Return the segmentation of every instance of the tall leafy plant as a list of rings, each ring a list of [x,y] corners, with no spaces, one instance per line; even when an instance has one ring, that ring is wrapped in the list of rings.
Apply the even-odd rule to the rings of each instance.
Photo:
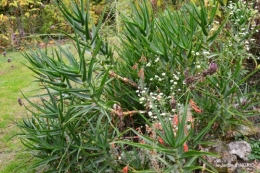
[[[224,83],[222,80],[237,81],[238,86],[244,82],[246,78],[237,74],[241,66],[241,61],[230,61],[230,70],[221,67],[220,63],[223,59],[220,41],[225,25],[229,20],[229,15],[219,25],[215,26],[214,17],[217,9],[217,3],[209,10],[202,2],[199,8],[193,4],[186,3],[177,11],[166,10],[155,16],[150,5],[144,1],[132,7],[132,17],[122,16],[124,27],[116,55],[104,36],[99,33],[102,28],[102,18],[95,25],[89,14],[89,1],[80,0],[78,4],[72,0],[71,10],[63,3],[57,0],[57,6],[74,30],[74,35],[65,34],[73,40],[76,49],[77,55],[59,46],[51,51],[39,51],[23,54],[31,64],[27,67],[35,72],[36,82],[40,82],[46,93],[39,96],[41,102],[34,103],[27,98],[29,116],[18,124],[22,131],[20,135],[22,142],[41,160],[31,167],[45,166],[46,172],[139,172],[188,172],[198,169],[205,169],[196,164],[198,159],[207,164],[212,171],[216,171],[203,159],[203,155],[215,155],[197,150],[199,144],[215,122],[226,122],[229,117],[222,118],[220,114],[211,114],[209,110],[225,110],[230,114],[232,107],[226,108],[223,102],[224,94],[235,95],[238,88],[232,89],[230,83]],[[214,84],[222,81],[226,86],[225,92],[217,90],[220,84]],[[205,99],[216,99],[206,105],[202,104]],[[205,120],[205,116],[212,117]]]
[[[151,13],[147,7],[133,9],[133,20],[129,17],[123,17],[125,28],[121,41],[123,45],[118,48],[119,56],[123,59],[125,63],[118,63],[116,73],[134,80],[140,88],[139,99],[142,105],[147,107],[149,100],[145,97],[140,97],[146,94],[153,96],[158,101],[157,95],[161,93],[161,97],[166,99],[166,103],[170,101],[172,97],[180,104],[184,103],[188,94],[190,94],[192,98],[198,105],[201,109],[199,114],[195,112],[198,121],[202,121],[206,124],[218,114],[217,120],[218,128],[222,130],[223,134],[226,129],[241,123],[247,123],[245,114],[250,116],[254,112],[250,111],[252,104],[246,101],[247,105],[238,110],[234,105],[241,104],[241,100],[248,100],[242,91],[247,78],[259,70],[258,67],[249,73],[245,71],[243,65],[247,57],[254,59],[254,56],[248,52],[248,40],[253,31],[241,32],[253,20],[254,10],[244,10],[246,7],[238,10],[226,8],[223,13],[224,19],[217,21],[215,18],[218,8],[218,3],[213,0],[213,5],[209,8],[201,1],[199,7],[193,4],[185,4],[177,11],[166,10],[161,14],[156,17]],[[240,27],[234,23],[234,17],[240,18],[234,11],[238,13],[241,10],[244,14],[243,23]],[[172,107],[168,104],[164,111],[171,111]],[[233,29],[236,30],[233,34]],[[232,29],[230,32],[230,25]]]

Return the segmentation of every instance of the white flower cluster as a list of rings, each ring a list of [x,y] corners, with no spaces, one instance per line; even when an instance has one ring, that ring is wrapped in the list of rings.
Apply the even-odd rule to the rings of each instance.
[[[257,17],[257,10],[254,9],[254,3],[250,3],[242,0],[240,0],[235,3],[231,1],[228,2],[228,8],[230,12],[230,17],[229,15],[230,21],[232,26],[230,34],[232,35],[227,41],[222,44],[223,48],[222,52],[227,56],[230,57],[234,57],[238,55],[234,52],[239,52],[239,56],[247,57],[248,60],[254,56],[250,53],[251,46],[255,44],[256,40],[252,38],[250,39],[245,40],[245,36],[249,35],[252,31],[254,31],[258,32],[258,30],[255,30],[256,26],[255,18]],[[256,59],[260,59],[259,57],[255,57]]]
[[[254,10],[254,3],[249,3],[245,1],[239,0],[239,1],[235,3],[231,1],[228,2],[228,8],[230,11],[230,15],[231,21],[233,21],[235,26],[241,26],[256,14],[257,14],[257,10]],[[247,34],[247,29],[242,27],[239,34]],[[253,27],[255,26],[251,26]],[[252,29],[254,28],[250,28]]]
[[[180,92],[182,90],[180,89],[178,84],[180,83],[180,79],[179,75],[180,77],[180,72],[175,72],[177,73],[173,73],[172,79],[170,81],[171,85],[170,89],[172,93],[173,96],[174,94],[175,96],[176,92]]]

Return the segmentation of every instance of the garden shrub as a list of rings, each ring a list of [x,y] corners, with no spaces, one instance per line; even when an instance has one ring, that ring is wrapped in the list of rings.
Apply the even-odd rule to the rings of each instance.
[[[2,14],[0,16],[0,38],[1,44],[0,51],[16,48],[20,49],[42,41],[43,38],[50,37],[55,39],[60,38],[65,38],[60,35],[64,32],[68,33],[66,34],[72,33],[72,27],[69,25],[67,23],[58,9],[53,0],[49,1],[38,0],[34,1],[22,0],[20,1],[15,0],[11,2],[5,2],[7,1],[0,2],[0,10]],[[111,24],[115,23],[113,19],[114,13],[108,8],[113,4],[111,0],[104,0],[100,1],[92,1],[91,4],[90,12],[92,19],[96,24],[101,14],[103,9],[107,7],[106,16],[107,21]],[[71,5],[70,0],[62,1],[68,10]]]
[[[24,0],[18,1],[15,0],[10,2],[3,1],[5,2],[0,3],[1,17],[0,25],[1,43],[1,50],[9,50],[15,48],[22,48],[30,45],[34,38],[38,39],[35,41],[41,41],[41,36],[48,36],[45,34],[59,34],[58,32],[62,31],[66,31],[67,33],[71,33],[71,29],[66,23],[64,19],[59,11],[52,1],[43,1],[39,0],[35,1],[30,1]],[[69,5],[69,1],[64,1],[65,5]]]
[[[123,29],[119,36],[120,41],[115,50],[108,43],[105,36],[100,34],[102,27],[102,16],[98,23],[91,22],[89,11],[89,3],[81,0],[79,4],[72,2],[73,10],[68,9],[64,3],[58,1],[57,6],[73,29],[74,35],[67,35],[73,40],[77,51],[75,56],[69,49],[60,47],[51,51],[40,50],[23,54],[30,64],[29,68],[36,73],[36,82],[40,82],[46,93],[39,96],[41,103],[35,103],[25,97],[30,106],[25,106],[29,112],[28,117],[18,124],[22,132],[19,134],[24,145],[33,152],[35,156],[42,159],[31,167],[33,168],[43,166],[44,170],[52,172],[189,172],[198,169],[216,170],[204,160],[206,155],[214,156],[213,153],[199,151],[199,145],[205,142],[206,137],[211,136],[218,137],[226,134],[226,129],[232,128],[241,123],[248,123],[246,117],[254,112],[252,108],[254,103],[250,98],[252,92],[245,87],[247,78],[258,70],[258,66],[252,72],[248,72],[243,69],[243,64],[246,58],[256,58],[247,51],[247,42],[254,29],[247,27],[253,19],[254,11],[240,2],[230,4],[232,8],[223,10],[223,18],[219,21],[215,16],[218,9],[218,3],[213,1],[211,6],[207,6],[201,1],[199,7],[193,3],[184,3],[176,10],[165,10],[154,13],[150,4],[143,1],[132,7],[131,17],[122,15]],[[207,167],[198,166],[198,160],[204,163]],[[243,11],[240,17],[235,13]]]

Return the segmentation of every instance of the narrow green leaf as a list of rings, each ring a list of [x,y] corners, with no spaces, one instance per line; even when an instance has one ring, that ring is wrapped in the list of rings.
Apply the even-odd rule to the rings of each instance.
[[[194,144],[198,144],[209,131],[211,128],[211,127],[216,120],[216,119],[218,116],[217,114],[208,124],[204,129],[199,132],[199,134],[197,134],[195,138],[192,140],[196,143]]]
[[[200,156],[218,156],[216,154],[208,152],[198,151],[192,150],[188,150],[190,151],[184,152],[181,154],[180,155],[180,159],[185,158],[195,157]]]
[[[87,81],[89,85],[91,85],[92,79],[93,70],[95,59],[96,58],[92,57],[90,63],[89,62],[88,72],[88,76]]]

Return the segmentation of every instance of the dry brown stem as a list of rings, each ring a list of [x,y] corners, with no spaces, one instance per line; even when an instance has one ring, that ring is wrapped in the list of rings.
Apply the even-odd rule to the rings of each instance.
[[[138,88],[138,85],[134,82],[127,78],[120,76],[114,72],[109,72],[110,76],[114,77],[132,86],[133,87]]]
[[[145,113],[147,111],[139,110],[127,111],[123,112],[119,112],[115,110],[111,110],[112,113],[118,115],[119,116],[123,115],[124,116],[128,116],[128,115],[132,116],[136,114],[143,113]]]

